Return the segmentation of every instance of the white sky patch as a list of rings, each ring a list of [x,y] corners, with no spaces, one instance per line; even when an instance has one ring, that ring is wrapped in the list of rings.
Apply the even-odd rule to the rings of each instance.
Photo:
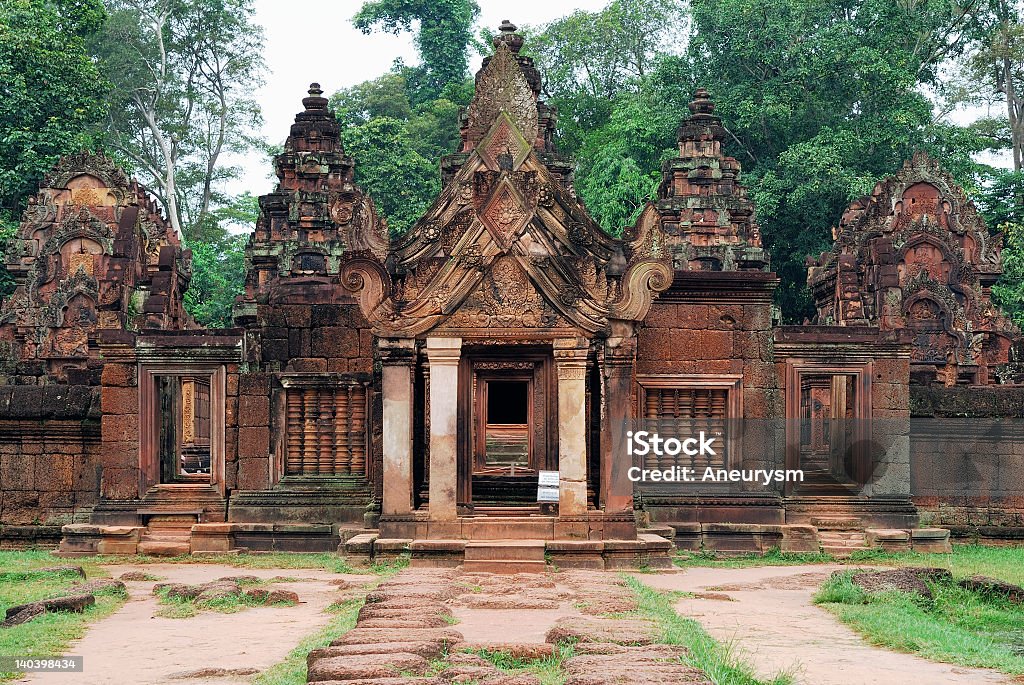
[[[311,82],[319,82],[328,97],[338,90],[378,77],[388,71],[398,57],[411,66],[419,62],[410,32],[396,35],[380,32],[366,35],[353,27],[351,18],[363,4],[360,0],[256,0],[256,22],[264,27],[266,41],[263,53],[268,69],[264,84],[255,94],[263,112],[264,122],[260,135],[268,141],[278,144],[283,142]],[[517,0],[513,2],[498,0],[476,0],[481,8],[477,26],[487,27],[495,33],[502,20],[508,19],[519,26],[543,24],[579,9],[593,12],[604,7],[609,0]],[[276,182],[270,162],[258,153],[251,153],[243,157],[231,157],[228,162],[243,167],[242,177],[228,185],[228,192],[239,193],[247,190],[257,196],[272,191]],[[474,73],[479,67],[478,56],[469,67]]]

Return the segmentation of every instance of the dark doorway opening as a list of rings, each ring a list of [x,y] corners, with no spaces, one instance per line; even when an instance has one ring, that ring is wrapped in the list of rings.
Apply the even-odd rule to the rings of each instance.
[[[497,380],[488,382],[488,404],[487,408],[488,424],[526,424],[528,420],[529,396],[529,381],[503,381]]]

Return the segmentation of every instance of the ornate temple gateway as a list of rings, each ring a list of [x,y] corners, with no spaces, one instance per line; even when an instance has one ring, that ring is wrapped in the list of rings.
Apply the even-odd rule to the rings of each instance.
[[[275,163],[279,185],[260,199],[260,216],[247,248],[245,293],[236,301],[234,329],[198,329],[180,306],[189,280],[189,257],[145,191],[104,157],[85,154],[62,160],[33,200],[7,261],[19,288],[0,310],[0,539],[60,539],[63,553],[327,550],[381,559],[408,552],[417,563],[529,569],[545,563],[598,568],[665,562],[672,538],[678,546],[728,551],[836,549],[870,543],[933,549],[945,547],[949,530],[1021,526],[1023,487],[1008,447],[968,492],[956,487],[957,469],[914,483],[917,452],[906,423],[914,416],[1020,414],[1017,331],[989,300],[989,289],[1000,273],[999,246],[964,195],[934,161],[919,155],[841,217],[834,248],[809,265],[818,318],[805,326],[780,326],[772,303],[776,279],[735,160],[722,151],[727,134],[706,91],[698,90],[678,130],[678,156],[665,161],[657,197],[618,238],[607,234],[591,219],[573,187],[572,163],[553,147],[557,113],[539,98],[541,78],[513,26],[505,23],[476,79],[476,95],[462,116],[460,148],[440,161],[443,191],[406,234],[391,236],[370,199],[355,183],[359,162],[344,154],[337,121],[314,83]],[[634,429],[716,445],[712,449],[632,452]],[[644,475],[697,473],[696,480]],[[802,478],[747,476],[799,472]]]

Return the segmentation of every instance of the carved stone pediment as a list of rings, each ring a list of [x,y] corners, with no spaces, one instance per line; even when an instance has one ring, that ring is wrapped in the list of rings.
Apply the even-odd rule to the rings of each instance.
[[[419,335],[436,328],[455,329],[468,336],[500,328],[532,330],[537,336],[555,330],[575,329],[590,334],[606,334],[611,319],[640,320],[646,313],[652,298],[671,284],[671,268],[658,247],[664,242],[656,222],[620,241],[606,234],[542,163],[507,111],[497,112],[480,143],[422,219],[399,241],[389,258],[389,276],[380,265],[350,262],[342,280],[359,298],[366,316],[384,336],[395,337]]]

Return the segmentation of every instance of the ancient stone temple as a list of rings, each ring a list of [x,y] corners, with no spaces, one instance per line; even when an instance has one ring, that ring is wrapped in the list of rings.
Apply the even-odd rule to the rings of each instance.
[[[1,538],[60,539],[63,553],[259,550],[329,550],[378,560],[408,552],[416,563],[532,571],[545,563],[600,568],[666,563],[670,545],[727,551],[836,549],[868,544],[941,549],[949,531],[918,528],[923,520],[959,531],[1020,526],[1022,488],[1013,481],[1013,451],[997,454],[996,476],[956,490],[956,471],[934,468],[935,440],[907,428],[911,417],[1015,415],[1019,333],[991,303],[988,291],[1000,271],[999,247],[963,193],[934,162],[919,156],[843,215],[833,250],[811,264],[809,280],[820,313],[806,326],[781,326],[773,300],[777,283],[737,161],[723,149],[728,135],[706,90],[698,89],[678,128],[678,156],[665,160],[657,196],[618,238],[596,225],[573,189],[573,164],[553,144],[558,114],[540,98],[541,77],[512,25],[505,23],[476,78],[476,93],[462,116],[459,148],[439,161],[443,189],[424,215],[405,234],[393,235],[357,183],[360,160],[345,155],[339,124],[317,84],[311,86],[275,164],[277,188],[260,199],[260,215],[247,247],[245,292],[236,300],[234,329],[199,330],[182,311],[189,258],[145,191],[100,156],[67,157],[44,182],[7,260],[19,289],[0,309],[0,508]],[[639,430],[712,440],[712,450],[635,451]],[[788,473],[802,478],[730,478],[727,473]],[[697,474],[697,479],[648,477],[644,474]]]

